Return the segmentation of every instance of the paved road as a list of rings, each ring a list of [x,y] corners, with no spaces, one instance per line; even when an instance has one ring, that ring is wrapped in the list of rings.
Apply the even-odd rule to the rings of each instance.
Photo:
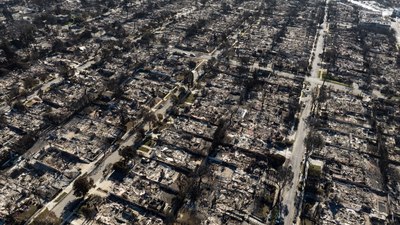
[[[83,174],[86,173],[90,174],[90,178],[94,180],[95,186],[93,189],[101,188],[101,182],[106,174],[102,172],[105,171],[115,163],[122,159],[117,150],[114,150],[111,154],[107,155],[104,160],[102,157],[87,166],[82,172]],[[76,206],[69,208],[68,206],[79,200],[73,193],[72,186],[73,188],[73,181],[63,192],[67,193],[63,199],[58,202],[52,201],[45,206],[50,209],[59,217],[67,221],[73,215],[73,211],[77,208]],[[169,108],[173,105],[170,99],[163,99],[154,106],[150,111],[156,114],[161,114],[165,116]],[[133,135],[128,136],[125,141],[121,145],[121,147],[132,145],[135,140],[135,134],[131,134]],[[205,60],[194,69],[197,70],[209,60]],[[172,94],[176,89],[175,87],[168,95]],[[214,51],[209,55],[212,55],[216,52]],[[198,77],[195,77],[197,81]],[[197,75],[197,71],[195,71]],[[149,127],[146,128],[149,129]]]
[[[118,151],[114,151],[109,155],[98,165],[95,165],[101,161],[100,159],[96,162],[95,163],[91,163],[88,167],[87,172],[91,172],[90,176],[89,176],[94,182],[96,184],[101,181],[104,176],[103,170],[104,171],[109,167],[120,160],[121,158]],[[54,203],[54,207],[52,210],[57,216],[61,217],[62,213],[63,214],[66,207],[69,204],[77,200],[78,199],[77,197],[73,195],[72,187],[73,183],[71,183],[70,186],[65,189],[64,192],[68,193],[56,206]]]
[[[272,68],[263,67],[256,64],[255,64],[250,67],[252,68],[263,71],[273,72],[277,76],[283,77],[291,79],[300,78],[300,79],[305,78],[305,81],[309,82],[311,84],[321,85],[325,82],[324,81],[318,78],[318,74],[319,68],[318,69],[314,69],[314,71],[310,77],[305,77],[301,75],[298,75],[283,71],[272,70]],[[333,90],[338,91],[350,91],[355,95],[362,95],[361,91],[359,90],[357,86],[355,87],[349,87],[335,83],[333,83],[326,81],[325,85]],[[239,66],[240,64],[239,62],[235,61],[230,61],[230,65],[235,66]],[[318,57],[319,58],[313,61],[319,60],[318,61],[322,60]]]
[[[100,160],[92,165],[88,166],[88,171],[92,171],[90,176],[94,181],[95,185],[92,189],[102,188],[103,182],[102,182],[107,175],[103,171],[116,162],[117,162],[122,158],[117,151],[113,151],[104,161]],[[58,203],[54,203],[54,200],[48,204],[48,208],[52,209],[52,211],[56,213],[57,216],[63,216],[64,221],[69,221],[73,215],[73,211],[78,207],[74,207],[74,208],[66,212],[65,211],[68,205],[77,200],[77,198],[73,194],[72,188],[73,184],[72,182],[64,191],[68,193],[65,198]],[[199,77],[198,71],[213,57],[218,58],[220,55],[220,51],[218,51],[219,45],[211,52],[207,54],[200,56],[202,60],[196,67],[193,71],[194,75],[195,85],[198,81]],[[165,116],[169,108],[173,106],[173,104],[170,98],[165,98],[157,103],[150,111],[156,114],[161,114]],[[133,135],[128,136],[122,144],[121,142],[121,147],[131,145],[135,139],[135,134],[131,134]],[[168,96],[174,93],[179,87],[177,87],[171,90]],[[150,128],[146,125],[145,130]],[[234,46],[237,42],[231,45]],[[193,91],[193,86],[190,91]],[[100,165],[96,165],[100,162]]]
[[[59,208],[55,208],[56,215],[61,216],[61,207],[66,205],[76,199],[72,192],[72,183],[64,189],[60,194],[67,193],[65,197],[59,204]],[[42,135],[42,136],[35,144],[32,148],[28,150],[26,154],[32,155],[37,151],[45,147],[49,143],[42,138],[46,135]],[[86,69],[96,62],[92,58],[79,65],[75,66],[76,74]],[[56,206],[58,206],[56,201],[57,197],[51,201],[46,204],[43,208],[34,214],[28,222],[32,220],[37,216],[45,209],[51,209]],[[60,83],[64,80],[62,77],[58,77],[42,85],[39,90],[43,90],[44,91],[49,88],[54,84]],[[86,165],[82,169],[81,174],[88,173],[95,168],[95,164],[101,159],[98,159],[91,163]],[[38,91],[37,89],[28,99],[37,95]],[[47,133],[46,131],[43,133]]]
[[[88,167],[81,172],[84,173],[90,173],[90,178],[94,180],[95,185],[94,189],[98,188],[106,174],[102,171],[107,171],[113,164],[121,160],[122,158],[119,154],[119,150],[115,150],[110,154],[100,158],[96,161],[87,166]],[[73,195],[72,187],[74,183],[72,183],[63,191],[68,194],[59,202],[57,203],[53,201],[48,204],[48,208],[50,208],[58,217],[62,217],[64,219],[68,219],[72,215],[72,211],[77,207],[70,208],[72,209],[68,211],[68,206],[79,199]],[[165,115],[167,111],[172,105],[171,101],[169,99],[164,102],[162,107],[150,109],[156,114],[160,114]],[[121,147],[132,145],[136,138],[135,134],[128,137],[121,145]],[[158,107],[161,104],[157,104]],[[67,212],[64,211],[67,210]]]
[[[300,100],[305,104],[305,106],[301,113],[295,139],[292,150],[292,153],[289,161],[289,165],[291,166],[293,174],[293,179],[291,183],[287,186],[284,189],[282,197],[283,197],[282,204],[288,208],[288,214],[284,218],[284,224],[289,225],[293,224],[293,220],[297,218],[297,213],[296,198],[298,194],[298,189],[302,174],[302,166],[306,151],[304,144],[304,140],[309,131],[306,122],[305,124],[305,119],[308,118],[311,112],[312,103],[310,95]],[[325,32],[327,28],[327,16],[328,8],[326,5],[325,10],[325,14],[324,21],[319,31],[319,35],[313,51],[315,55],[314,59],[312,63],[311,77],[305,79],[310,82],[310,90],[314,90],[321,82],[318,78],[318,74],[320,69],[321,58],[318,56],[323,52],[324,42],[324,38]],[[327,4],[330,2],[327,0]]]
[[[308,133],[308,129],[305,123],[305,119],[310,115],[311,109],[311,99],[309,98],[303,101],[306,106],[302,112],[297,130],[296,137],[293,146],[291,157],[289,162],[292,168],[293,175],[293,179],[291,183],[288,184],[292,186],[286,186],[283,192],[283,196],[282,205],[286,205],[288,208],[288,215],[284,219],[284,225],[290,225],[295,217],[296,209],[295,201],[297,194],[298,187],[300,180],[302,169],[302,163],[305,153],[304,139]]]
[[[67,194],[58,202],[56,201],[57,197],[48,203],[31,218],[30,221],[34,219],[38,215],[45,209],[49,209],[54,212],[57,216],[62,217],[65,223],[70,220],[77,206],[69,208],[68,206],[72,203],[77,201],[79,199],[73,195],[73,181],[71,184],[64,189],[60,194],[65,193]],[[114,150],[109,154],[99,158],[82,169],[81,174],[89,174],[89,177],[94,180],[95,186],[92,190],[102,186],[102,180],[108,175],[102,172],[121,159],[121,157],[118,152],[118,150]],[[213,57],[218,58],[221,52],[217,49],[221,46],[219,46],[211,52],[207,54],[207,53],[197,58],[203,59],[196,67],[193,71],[195,83],[197,83],[199,78],[198,72],[201,68],[204,65]],[[164,99],[159,102],[150,110],[156,114],[160,114],[165,115],[169,108],[173,105],[170,99]],[[129,131],[124,135],[124,141],[120,146],[128,146],[131,142],[135,140],[135,134],[127,135]],[[76,67],[77,71],[84,69],[89,65],[85,63],[77,68]],[[176,89],[175,87],[168,95],[173,93]],[[234,35],[235,38],[238,38],[239,33]],[[237,41],[232,44],[232,46],[236,45]],[[160,107],[161,103],[164,106]]]
[[[89,174],[89,177],[97,184],[105,177],[104,170],[113,164],[121,159],[121,158],[117,149],[112,152],[105,153],[93,162],[84,166],[81,171],[81,174]],[[72,213],[77,207],[73,207],[69,210],[65,211],[69,204],[70,204],[78,199],[77,197],[73,195],[72,187],[74,186],[72,181],[59,195],[67,193],[59,202],[56,201],[58,196],[51,201],[47,203],[44,207],[33,215],[27,223],[28,223],[34,219],[42,212],[46,209],[50,209],[58,216],[63,216],[64,220],[71,217]],[[82,71],[88,68],[95,63],[94,57],[91,57],[86,61],[81,64],[74,67],[77,75]],[[156,114],[160,113],[164,115],[171,104],[170,100],[167,100],[164,106],[159,109],[152,109],[150,110],[155,111]],[[135,139],[135,134],[129,136],[125,142],[120,145],[122,146],[126,146]],[[52,84],[56,82],[61,82],[58,78],[51,81],[45,86],[42,87],[42,89],[46,88]],[[157,31],[167,28],[165,27],[172,22],[168,22],[157,28],[153,31]],[[136,40],[140,39],[142,35],[139,35]],[[40,145],[42,146],[46,143],[44,142]],[[158,106],[161,102],[156,105]],[[0,105],[0,110],[2,107]]]
[[[88,173],[91,175],[89,177],[94,180],[95,185],[94,189],[98,188],[106,173],[102,172],[105,171],[109,168],[115,163],[121,160],[122,158],[119,154],[118,149],[110,153],[112,154],[107,154],[87,166],[81,173]],[[79,199],[74,195],[72,190],[73,182],[64,190],[67,194],[61,201],[57,203],[53,201],[48,204],[47,208],[51,209],[58,217],[61,217],[66,220],[71,217],[73,210],[77,209],[74,207],[69,210],[68,206]],[[161,114],[165,116],[166,112],[173,105],[169,99],[165,101],[162,101],[155,106],[158,106],[149,110],[152,111],[156,114]],[[121,145],[121,147],[132,145],[136,138],[136,134],[131,134]],[[158,108],[162,102],[164,102],[163,106]]]

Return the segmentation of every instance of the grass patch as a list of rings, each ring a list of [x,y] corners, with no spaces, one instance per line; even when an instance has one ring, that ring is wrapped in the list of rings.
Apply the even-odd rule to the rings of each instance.
[[[185,76],[181,73],[179,74],[175,77],[176,81],[181,82],[184,80]]]
[[[321,167],[317,165],[310,165],[308,169],[309,175],[310,176],[315,177],[319,177],[321,174]]]
[[[150,147],[154,147],[156,143],[151,139],[147,141],[143,144]]]
[[[57,198],[55,201],[57,203],[61,201],[67,194],[66,192],[62,192]]]
[[[61,224],[62,221],[56,216],[54,212],[50,211],[46,208],[35,218],[35,220],[30,224],[35,224],[33,225],[40,224],[52,224],[56,225]]]
[[[318,72],[318,77],[323,80],[323,79],[327,79],[326,78],[328,74],[328,73],[326,69],[320,69]]]
[[[150,152],[150,149],[143,146],[141,146],[138,150],[144,153],[146,153]]]
[[[263,218],[268,216],[268,215],[270,211],[269,207],[267,206],[263,206],[260,213],[261,213],[261,215]]]
[[[346,87],[351,88],[353,87],[349,84],[343,83],[338,81],[327,79],[326,80],[326,81],[332,83],[340,85]]]
[[[328,82],[336,84],[350,88],[352,88],[352,85],[351,84],[347,84],[336,80],[332,79],[333,77],[329,75],[327,69],[320,69],[320,71],[318,73],[318,77],[322,80],[324,80]]]
[[[400,101],[400,96],[394,96],[390,98],[388,98],[396,101]]]
[[[187,98],[186,97],[185,103],[189,103],[190,104],[194,103],[195,99],[196,99],[194,95],[194,94],[191,93]]]
[[[279,217],[279,211],[278,207],[274,207],[271,213],[270,219],[271,223],[271,224],[275,224],[276,220],[277,221]]]
[[[15,217],[16,221],[18,221],[25,222],[29,220],[29,218],[31,218],[38,209],[39,208],[35,205],[31,205],[27,210],[19,214]]]
[[[311,221],[307,219],[303,219],[305,220],[302,220],[301,224],[306,225],[313,225],[315,224]]]

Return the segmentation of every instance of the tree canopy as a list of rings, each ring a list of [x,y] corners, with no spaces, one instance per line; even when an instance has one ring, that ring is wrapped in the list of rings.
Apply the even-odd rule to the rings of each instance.
[[[74,184],[73,185],[74,195],[78,197],[82,197],[86,195],[92,187],[93,187],[94,183],[93,179],[89,178],[86,176],[82,176],[75,180]]]

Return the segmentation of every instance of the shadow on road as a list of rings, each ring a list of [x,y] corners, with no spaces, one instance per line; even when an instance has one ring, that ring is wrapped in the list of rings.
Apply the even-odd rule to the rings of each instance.
[[[61,219],[64,221],[68,219],[73,211],[74,211],[74,209],[78,207],[78,206],[83,200],[83,198],[77,198],[79,199],[75,199],[67,204],[64,209],[64,210],[61,215]]]

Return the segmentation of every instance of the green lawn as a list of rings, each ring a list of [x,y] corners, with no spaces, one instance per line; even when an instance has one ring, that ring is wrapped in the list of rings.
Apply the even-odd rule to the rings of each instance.
[[[146,153],[147,153],[151,150],[150,149],[143,146],[142,145],[139,149],[139,151]]]
[[[66,192],[62,192],[61,195],[59,195],[55,201],[56,202],[58,203],[59,202],[68,194]]]
[[[332,83],[336,84],[350,88],[353,87],[349,84],[343,83],[338,81],[326,79],[326,81]]]
[[[27,221],[30,217],[32,217],[34,213],[38,210],[38,207],[35,205],[33,205],[29,207],[28,210],[25,211],[17,215],[15,219],[17,220],[15,221],[19,221],[23,222]]]
[[[191,104],[195,101],[195,96],[192,94],[191,94],[186,98],[185,102]]]

